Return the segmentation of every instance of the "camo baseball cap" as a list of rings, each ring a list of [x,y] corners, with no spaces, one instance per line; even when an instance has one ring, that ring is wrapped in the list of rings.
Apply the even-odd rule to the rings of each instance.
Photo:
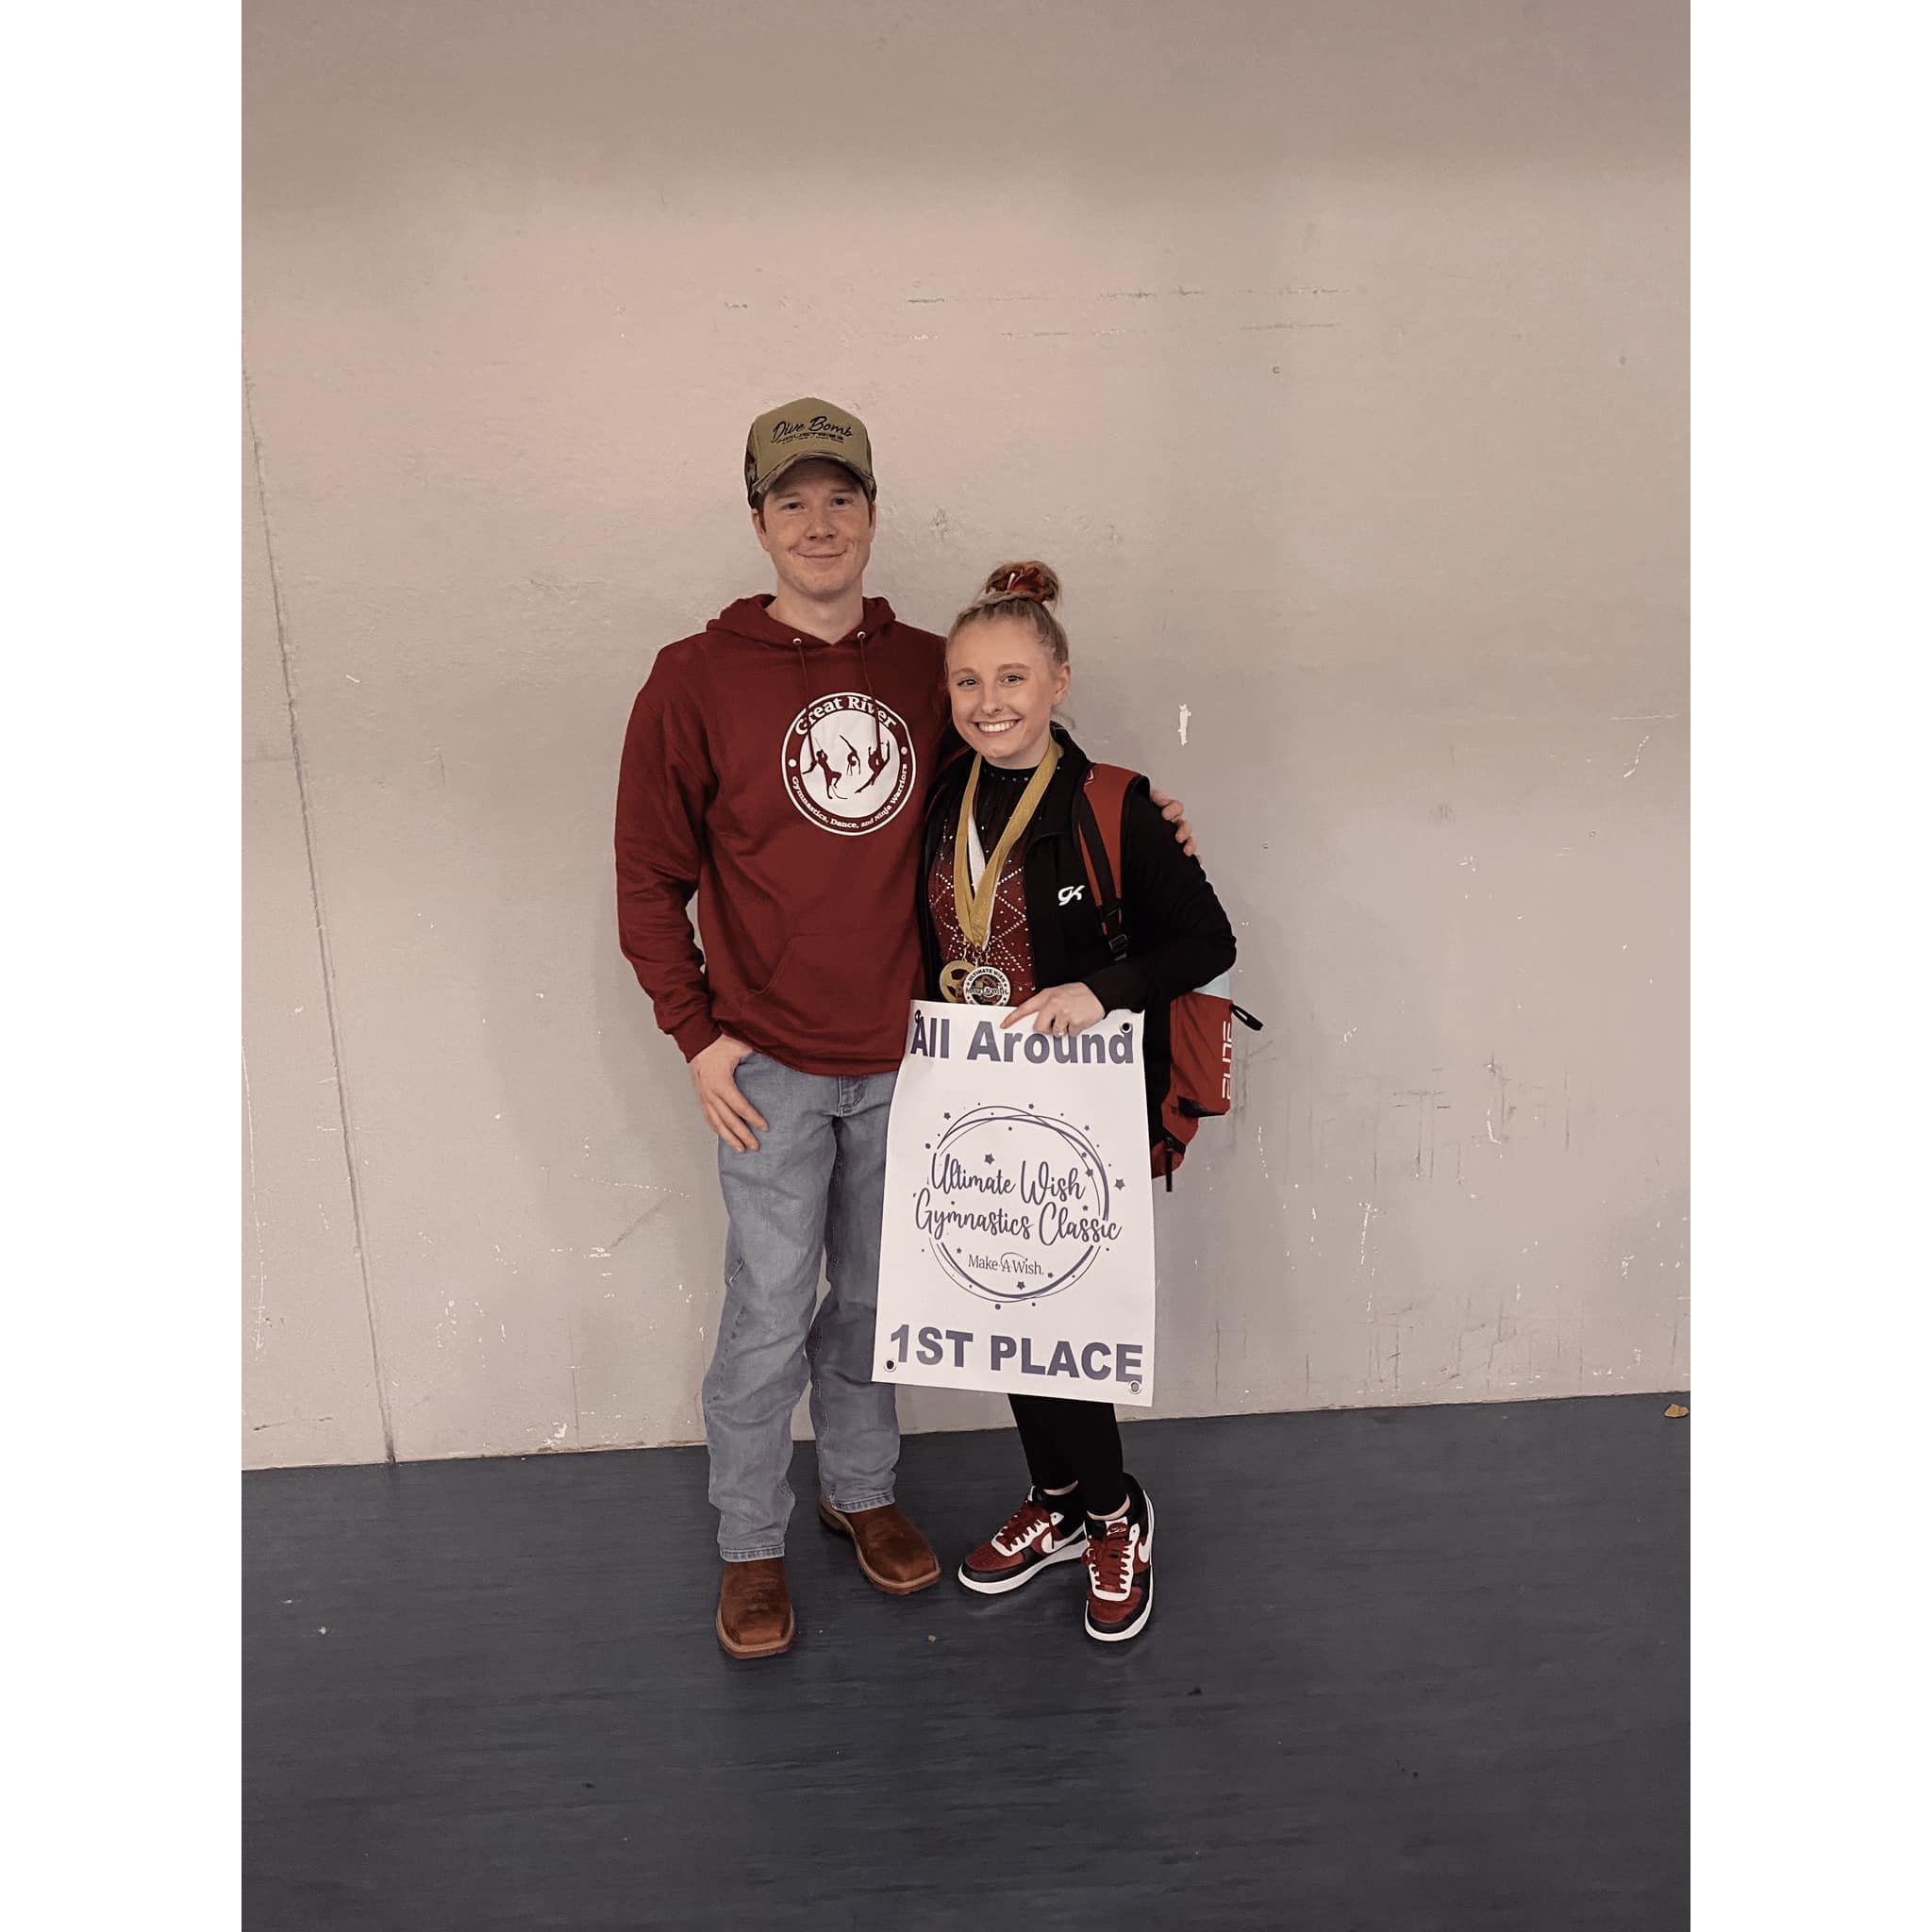
[[[876,497],[870,441],[865,425],[857,416],[817,397],[803,397],[759,415],[751,425],[746,443],[744,468],[748,499],[754,508],[785,472],[800,461],[811,458],[828,459],[843,466],[858,477],[869,500]]]

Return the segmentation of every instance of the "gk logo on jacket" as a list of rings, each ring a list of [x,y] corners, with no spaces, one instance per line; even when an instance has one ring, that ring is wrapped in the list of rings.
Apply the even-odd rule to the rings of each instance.
[[[1051,1036],[998,1024],[1009,1008],[973,1008],[915,1002],[891,1117],[874,1379],[1146,1405],[1152,1401],[1155,1328],[1151,1197],[1140,1016],[1116,1012],[1078,1036]]]
[[[825,829],[848,837],[873,832],[895,817],[913,794],[918,763],[910,732],[899,714],[862,692],[828,694],[812,702],[792,720],[784,739],[781,766],[788,793],[804,817]]]

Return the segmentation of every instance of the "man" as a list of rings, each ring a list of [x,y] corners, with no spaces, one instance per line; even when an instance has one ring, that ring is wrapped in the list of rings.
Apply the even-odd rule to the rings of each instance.
[[[716,1135],[727,1224],[724,1299],[703,1398],[724,1574],[715,1625],[721,1646],[739,1658],[787,1651],[796,1631],[782,1559],[791,1505],[790,1416],[808,1379],[825,1524],[852,1541],[862,1574],[890,1595],[923,1591],[941,1574],[932,1549],[893,1501],[899,1439],[892,1388],[871,1380],[889,1108],[920,968],[913,898],[924,791],[952,736],[941,684],[943,640],[898,622],[887,601],[863,594],[877,499],[869,434],[857,417],[813,397],[759,415],[747,437],[744,472],[754,534],[774,567],[775,592],[732,603],[699,633],[662,649],[632,710],[621,766],[615,837],[621,941],[664,1029],[683,1051],[704,1117]],[[686,908],[694,891],[705,951],[697,950]],[[828,1291],[815,1309],[822,1263]]]

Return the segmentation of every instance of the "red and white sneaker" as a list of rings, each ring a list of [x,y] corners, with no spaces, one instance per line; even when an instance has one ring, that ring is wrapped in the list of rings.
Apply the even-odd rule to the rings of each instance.
[[[1153,1595],[1152,1557],[1154,1516],[1151,1501],[1139,1484],[1129,1475],[1129,1507],[1124,1516],[1104,1524],[1090,1519],[1085,1558],[1088,1583],[1085,1615],[1086,1633],[1097,1641],[1117,1643],[1136,1637],[1151,1616]]]
[[[1088,1543],[1087,1523],[1079,1503],[1077,1490],[1058,1498],[1033,1487],[1021,1507],[993,1536],[974,1548],[961,1563],[957,1574],[961,1586],[979,1593],[997,1594],[1015,1590],[1044,1569],[1077,1559]]]

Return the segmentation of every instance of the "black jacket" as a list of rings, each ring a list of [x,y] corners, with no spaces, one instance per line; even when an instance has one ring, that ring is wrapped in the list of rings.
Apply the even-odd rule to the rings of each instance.
[[[1061,758],[1024,841],[1024,883],[1036,984],[1041,990],[1078,980],[1088,986],[1105,1008],[1145,1013],[1145,1056],[1151,1141],[1159,1139],[1158,1108],[1169,1072],[1168,1002],[1228,971],[1237,956],[1234,933],[1199,861],[1184,853],[1151,799],[1144,776],[1130,787],[1124,813],[1121,893],[1129,944],[1125,958],[1112,962],[1074,826],[1073,805],[1092,762],[1059,726],[1053,727]],[[972,758],[960,754],[941,771],[928,802],[922,841],[917,903],[925,998],[938,999],[941,966],[927,895],[927,881],[947,824],[956,820]]]

